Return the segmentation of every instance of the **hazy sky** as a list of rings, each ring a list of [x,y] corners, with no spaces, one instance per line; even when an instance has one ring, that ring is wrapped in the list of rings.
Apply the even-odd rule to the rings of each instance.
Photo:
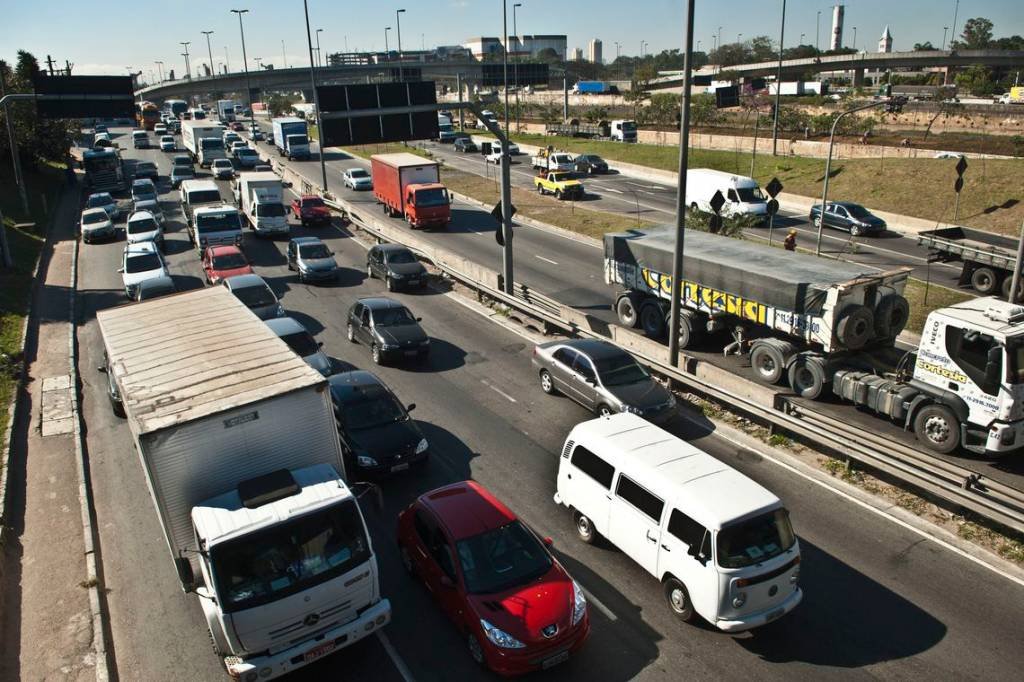
[[[251,69],[254,56],[279,67],[286,58],[288,65],[309,64],[302,3],[297,0],[234,0],[230,3],[168,0],[151,3],[122,0],[51,0],[40,6],[30,0],[5,0],[0,35],[0,58],[12,60],[18,49],[28,49],[43,61],[48,53],[61,64],[70,59],[77,74],[100,73],[125,74],[127,65],[148,72],[158,59],[181,75],[184,70],[181,41],[188,41],[193,68],[209,60],[204,30],[214,30],[211,40],[215,68],[227,58],[230,70],[240,70],[242,53],[237,17],[229,12],[230,7],[250,9],[245,17],[246,47]],[[502,0],[359,0],[310,0],[311,29],[322,28],[321,47],[325,52],[348,50],[383,50],[385,26],[391,26],[388,43],[393,50],[397,42],[395,9],[402,7],[402,43],[405,48],[461,43],[471,36],[502,35]],[[569,51],[595,37],[603,40],[605,60],[613,60],[618,40],[622,54],[637,55],[641,40],[648,41],[645,50],[654,52],[681,45],[683,0],[523,0],[517,12],[519,33],[567,34]],[[852,47],[853,27],[857,26],[857,47],[873,52],[886,23],[890,26],[896,50],[911,49],[914,43],[929,40],[937,46],[942,42],[943,26],[953,26],[955,0],[846,0],[845,43]],[[766,33],[778,39],[781,0],[697,0],[695,38],[706,51],[720,25],[723,43]],[[821,10],[820,45],[827,48],[833,2],[814,0],[788,0],[785,44],[815,43],[816,13]],[[1024,33],[1023,0],[960,0],[957,21],[958,33],[966,18],[982,16],[994,21],[996,37]],[[511,34],[513,0],[509,0],[509,30]]]

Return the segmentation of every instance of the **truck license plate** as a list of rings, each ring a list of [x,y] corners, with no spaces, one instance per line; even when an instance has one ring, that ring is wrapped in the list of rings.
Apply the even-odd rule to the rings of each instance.
[[[308,651],[304,655],[304,662],[309,663],[318,659],[332,652],[336,646],[335,642],[332,641],[316,647]]]
[[[542,662],[542,668],[547,669],[553,667],[566,661],[569,659],[569,651],[564,651],[547,659]]]
[[[409,463],[406,462],[392,466],[390,470],[391,472],[395,472],[407,470],[409,467]]]

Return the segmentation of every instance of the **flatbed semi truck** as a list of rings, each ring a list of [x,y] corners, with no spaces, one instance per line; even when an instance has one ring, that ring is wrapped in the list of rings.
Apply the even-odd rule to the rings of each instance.
[[[1018,240],[1012,237],[960,226],[926,231],[918,234],[917,243],[929,249],[939,262],[963,262],[959,283],[962,286],[969,286],[982,295],[1000,295],[1004,298],[1009,298],[1013,270],[1017,260]]]

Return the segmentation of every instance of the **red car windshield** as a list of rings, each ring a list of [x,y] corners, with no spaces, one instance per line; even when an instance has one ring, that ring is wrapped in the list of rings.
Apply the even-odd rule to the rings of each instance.
[[[517,520],[503,526],[458,542],[457,551],[467,590],[475,594],[485,594],[499,592],[528,582],[545,574],[551,568],[552,560],[548,553],[535,536]]]
[[[324,206],[322,199],[318,198],[311,198],[307,199],[303,199],[301,204],[302,208],[315,208]]]
[[[213,257],[213,268],[217,270],[237,269],[245,267],[247,263],[243,255],[238,253],[233,253],[229,254],[221,255]]]

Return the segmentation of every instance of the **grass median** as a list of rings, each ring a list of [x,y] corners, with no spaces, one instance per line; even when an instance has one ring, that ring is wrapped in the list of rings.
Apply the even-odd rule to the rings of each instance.
[[[832,199],[853,201],[875,209],[929,220],[961,224],[1016,236],[1024,219],[1024,192],[1021,181],[1021,159],[968,159],[969,167],[964,176],[964,187],[961,193],[958,218],[954,220],[954,184],[957,159],[834,159],[829,192]],[[670,171],[678,170],[678,147],[668,145],[628,144],[533,134],[512,135],[514,141],[541,146],[550,145],[575,153],[597,153],[605,158]],[[825,162],[821,159],[790,156],[770,156],[770,139],[760,143],[753,175],[762,185],[777,176],[787,192],[812,197],[821,196]],[[727,172],[746,175],[750,173],[750,152],[690,149],[689,168],[711,168]]]
[[[47,225],[46,208],[55,208],[63,177],[63,169],[45,166],[38,170],[26,172],[26,183],[29,189],[30,216],[22,212],[19,193],[9,166],[5,162],[0,169],[0,208],[14,265],[9,270],[0,265],[0,434],[5,431],[10,413],[15,388],[22,369],[22,332],[28,310],[28,296],[36,263],[44,243]]]

